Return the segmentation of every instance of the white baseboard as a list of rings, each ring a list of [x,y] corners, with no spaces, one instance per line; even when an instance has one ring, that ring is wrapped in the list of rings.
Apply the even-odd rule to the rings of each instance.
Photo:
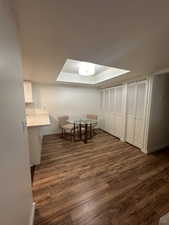
[[[121,138],[119,139],[123,142],[126,142],[125,138]]]
[[[35,211],[36,203],[34,201],[32,204],[32,208],[31,212],[29,225],[33,225],[34,223],[34,219]]]
[[[144,154],[148,154],[147,149],[143,148],[141,148],[141,150]]]

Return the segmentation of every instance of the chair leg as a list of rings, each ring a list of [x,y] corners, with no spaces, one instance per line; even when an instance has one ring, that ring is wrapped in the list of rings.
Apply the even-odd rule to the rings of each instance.
[[[66,133],[64,129],[63,130],[63,138],[65,138]]]
[[[75,143],[76,133],[76,124],[74,122],[73,135],[73,140]]]
[[[92,137],[93,137],[95,133],[95,129],[93,127],[92,129]]]
[[[76,135],[75,131],[75,127],[72,132],[72,142],[75,142],[75,133]]]
[[[84,137],[85,135],[84,139],[84,143],[87,144],[88,136],[88,124],[85,124],[85,133]]]
[[[64,129],[62,128],[61,136],[63,139],[64,135]]]
[[[74,140],[74,136],[73,132],[71,132],[71,137],[73,143]]]
[[[91,123],[90,125],[90,138],[94,137],[93,136],[93,128]]]
[[[95,127],[93,130],[93,134],[95,135],[99,134],[97,132],[97,129]]]

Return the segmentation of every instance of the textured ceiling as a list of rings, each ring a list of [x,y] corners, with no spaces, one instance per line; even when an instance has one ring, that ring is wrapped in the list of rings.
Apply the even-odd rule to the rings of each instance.
[[[128,1],[120,0],[108,0],[104,1],[92,0],[62,0],[58,1],[54,0],[14,0],[14,5],[20,30],[20,35],[23,58],[23,66],[25,78],[38,82],[43,82],[54,83],[67,58],[92,62],[98,64],[126,69],[131,71],[130,76],[141,76],[146,73],[153,72],[169,67],[169,47],[168,43],[169,31],[169,0],[132,0]]]

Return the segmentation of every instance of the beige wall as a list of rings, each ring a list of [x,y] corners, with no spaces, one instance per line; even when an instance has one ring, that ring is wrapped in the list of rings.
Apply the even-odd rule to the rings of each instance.
[[[0,0],[0,13],[1,17],[0,22],[0,182],[0,225],[28,225],[30,217],[32,205],[32,200],[31,185],[29,165],[29,157],[28,153],[26,131],[25,132],[22,126],[22,122],[24,119],[24,107],[23,90],[21,66],[20,51],[16,35],[16,31],[15,20],[8,4],[8,0]]]
[[[148,152],[150,152],[155,151],[168,145],[169,145],[169,76],[168,74],[166,75],[158,75],[154,77],[153,87],[152,94],[152,98],[150,116],[148,143]]]
[[[42,107],[44,108],[50,113],[51,125],[45,128],[41,128],[42,134],[47,134],[59,132],[58,127],[58,116],[65,115],[65,114],[70,116],[71,117],[77,117],[82,116],[82,117],[86,116],[87,113],[91,113],[98,114],[99,112],[99,104],[100,100],[99,95],[100,97],[99,92],[97,89],[91,88],[63,86],[50,85],[46,85],[34,84],[33,87],[33,96],[35,103],[34,105],[37,107]]]

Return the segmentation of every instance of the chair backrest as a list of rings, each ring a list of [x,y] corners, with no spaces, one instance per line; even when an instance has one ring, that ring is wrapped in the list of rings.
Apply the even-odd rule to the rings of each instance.
[[[87,116],[87,119],[96,120],[98,119],[98,116],[94,114],[87,114],[86,118]]]
[[[63,127],[62,126],[67,124],[68,122],[69,116],[65,116],[67,115],[59,117],[58,116],[59,126],[59,127]]]

